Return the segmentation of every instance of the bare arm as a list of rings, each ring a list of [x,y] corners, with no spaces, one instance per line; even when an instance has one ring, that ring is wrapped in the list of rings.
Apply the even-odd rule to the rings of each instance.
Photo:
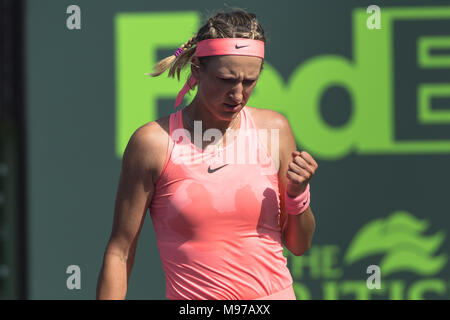
[[[114,217],[112,231],[105,252],[102,267],[98,278],[96,295],[97,299],[125,299],[127,291],[129,278],[132,270],[137,242],[149,204],[153,196],[154,186],[152,179],[152,174],[156,159],[155,154],[156,150],[155,145],[154,124],[150,123],[147,127],[142,127],[137,130],[130,139],[123,156],[119,183],[115,202]]]
[[[280,127],[280,142],[279,146],[280,150],[280,166],[278,174],[279,180],[280,202],[281,211],[280,224],[282,231],[282,238],[286,246],[294,255],[299,256],[304,254],[310,248],[315,228],[315,219],[310,207],[308,207],[301,215],[290,215],[286,213],[284,204],[285,192],[289,180],[287,177],[287,173],[289,165],[293,158],[292,152],[297,150],[295,139],[290,125],[287,119],[283,116],[278,118],[279,123],[277,127]]]

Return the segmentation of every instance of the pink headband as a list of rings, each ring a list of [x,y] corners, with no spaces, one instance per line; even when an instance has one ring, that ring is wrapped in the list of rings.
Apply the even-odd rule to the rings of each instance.
[[[264,42],[259,40],[240,38],[218,38],[216,39],[208,39],[200,41],[196,44],[196,56],[199,57],[221,55],[238,55],[259,57],[264,59]],[[175,108],[177,108],[181,103],[186,93],[196,85],[197,80],[191,75],[177,96],[175,103]]]

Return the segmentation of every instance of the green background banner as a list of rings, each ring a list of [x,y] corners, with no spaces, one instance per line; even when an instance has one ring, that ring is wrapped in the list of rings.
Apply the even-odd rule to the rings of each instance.
[[[225,7],[221,1],[83,1],[27,0],[26,5],[26,87],[28,231],[28,296],[32,299],[93,299],[106,244],[111,231],[115,197],[124,147],[134,130],[143,124],[171,113],[176,95],[184,83],[165,77],[152,78],[145,76],[157,61],[172,52],[193,35],[206,18],[218,10],[236,6],[255,13],[265,29],[267,37],[265,67],[248,105],[276,110],[289,118],[299,149],[309,151],[320,165],[311,183],[312,207],[316,220],[316,231],[311,249],[302,257],[295,257],[285,250],[298,299],[448,299],[450,295],[448,203],[450,168],[450,3],[446,1],[279,1],[272,3],[257,1],[228,1]],[[148,214],[141,233],[127,299],[165,299],[165,282],[151,222]],[[67,289],[70,265],[80,266],[81,289]],[[80,9],[80,29],[68,29],[66,22],[72,14],[65,11],[75,3]],[[368,287],[371,264],[380,267],[380,289]],[[370,28],[376,20],[375,11],[366,11],[373,4],[380,7],[380,28]]]

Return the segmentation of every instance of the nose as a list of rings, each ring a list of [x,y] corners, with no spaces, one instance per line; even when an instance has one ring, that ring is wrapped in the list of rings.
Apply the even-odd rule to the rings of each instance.
[[[232,103],[238,104],[242,102],[243,100],[243,87],[242,82],[240,82],[234,86],[231,91],[229,95],[229,98],[234,102]]]

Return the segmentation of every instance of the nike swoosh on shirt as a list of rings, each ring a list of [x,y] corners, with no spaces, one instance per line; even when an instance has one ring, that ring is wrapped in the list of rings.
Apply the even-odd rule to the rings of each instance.
[[[229,164],[224,164],[226,165],[223,165],[217,168],[213,169],[211,169],[210,165],[208,168],[208,173],[213,173],[218,170],[226,166],[227,165]]]

